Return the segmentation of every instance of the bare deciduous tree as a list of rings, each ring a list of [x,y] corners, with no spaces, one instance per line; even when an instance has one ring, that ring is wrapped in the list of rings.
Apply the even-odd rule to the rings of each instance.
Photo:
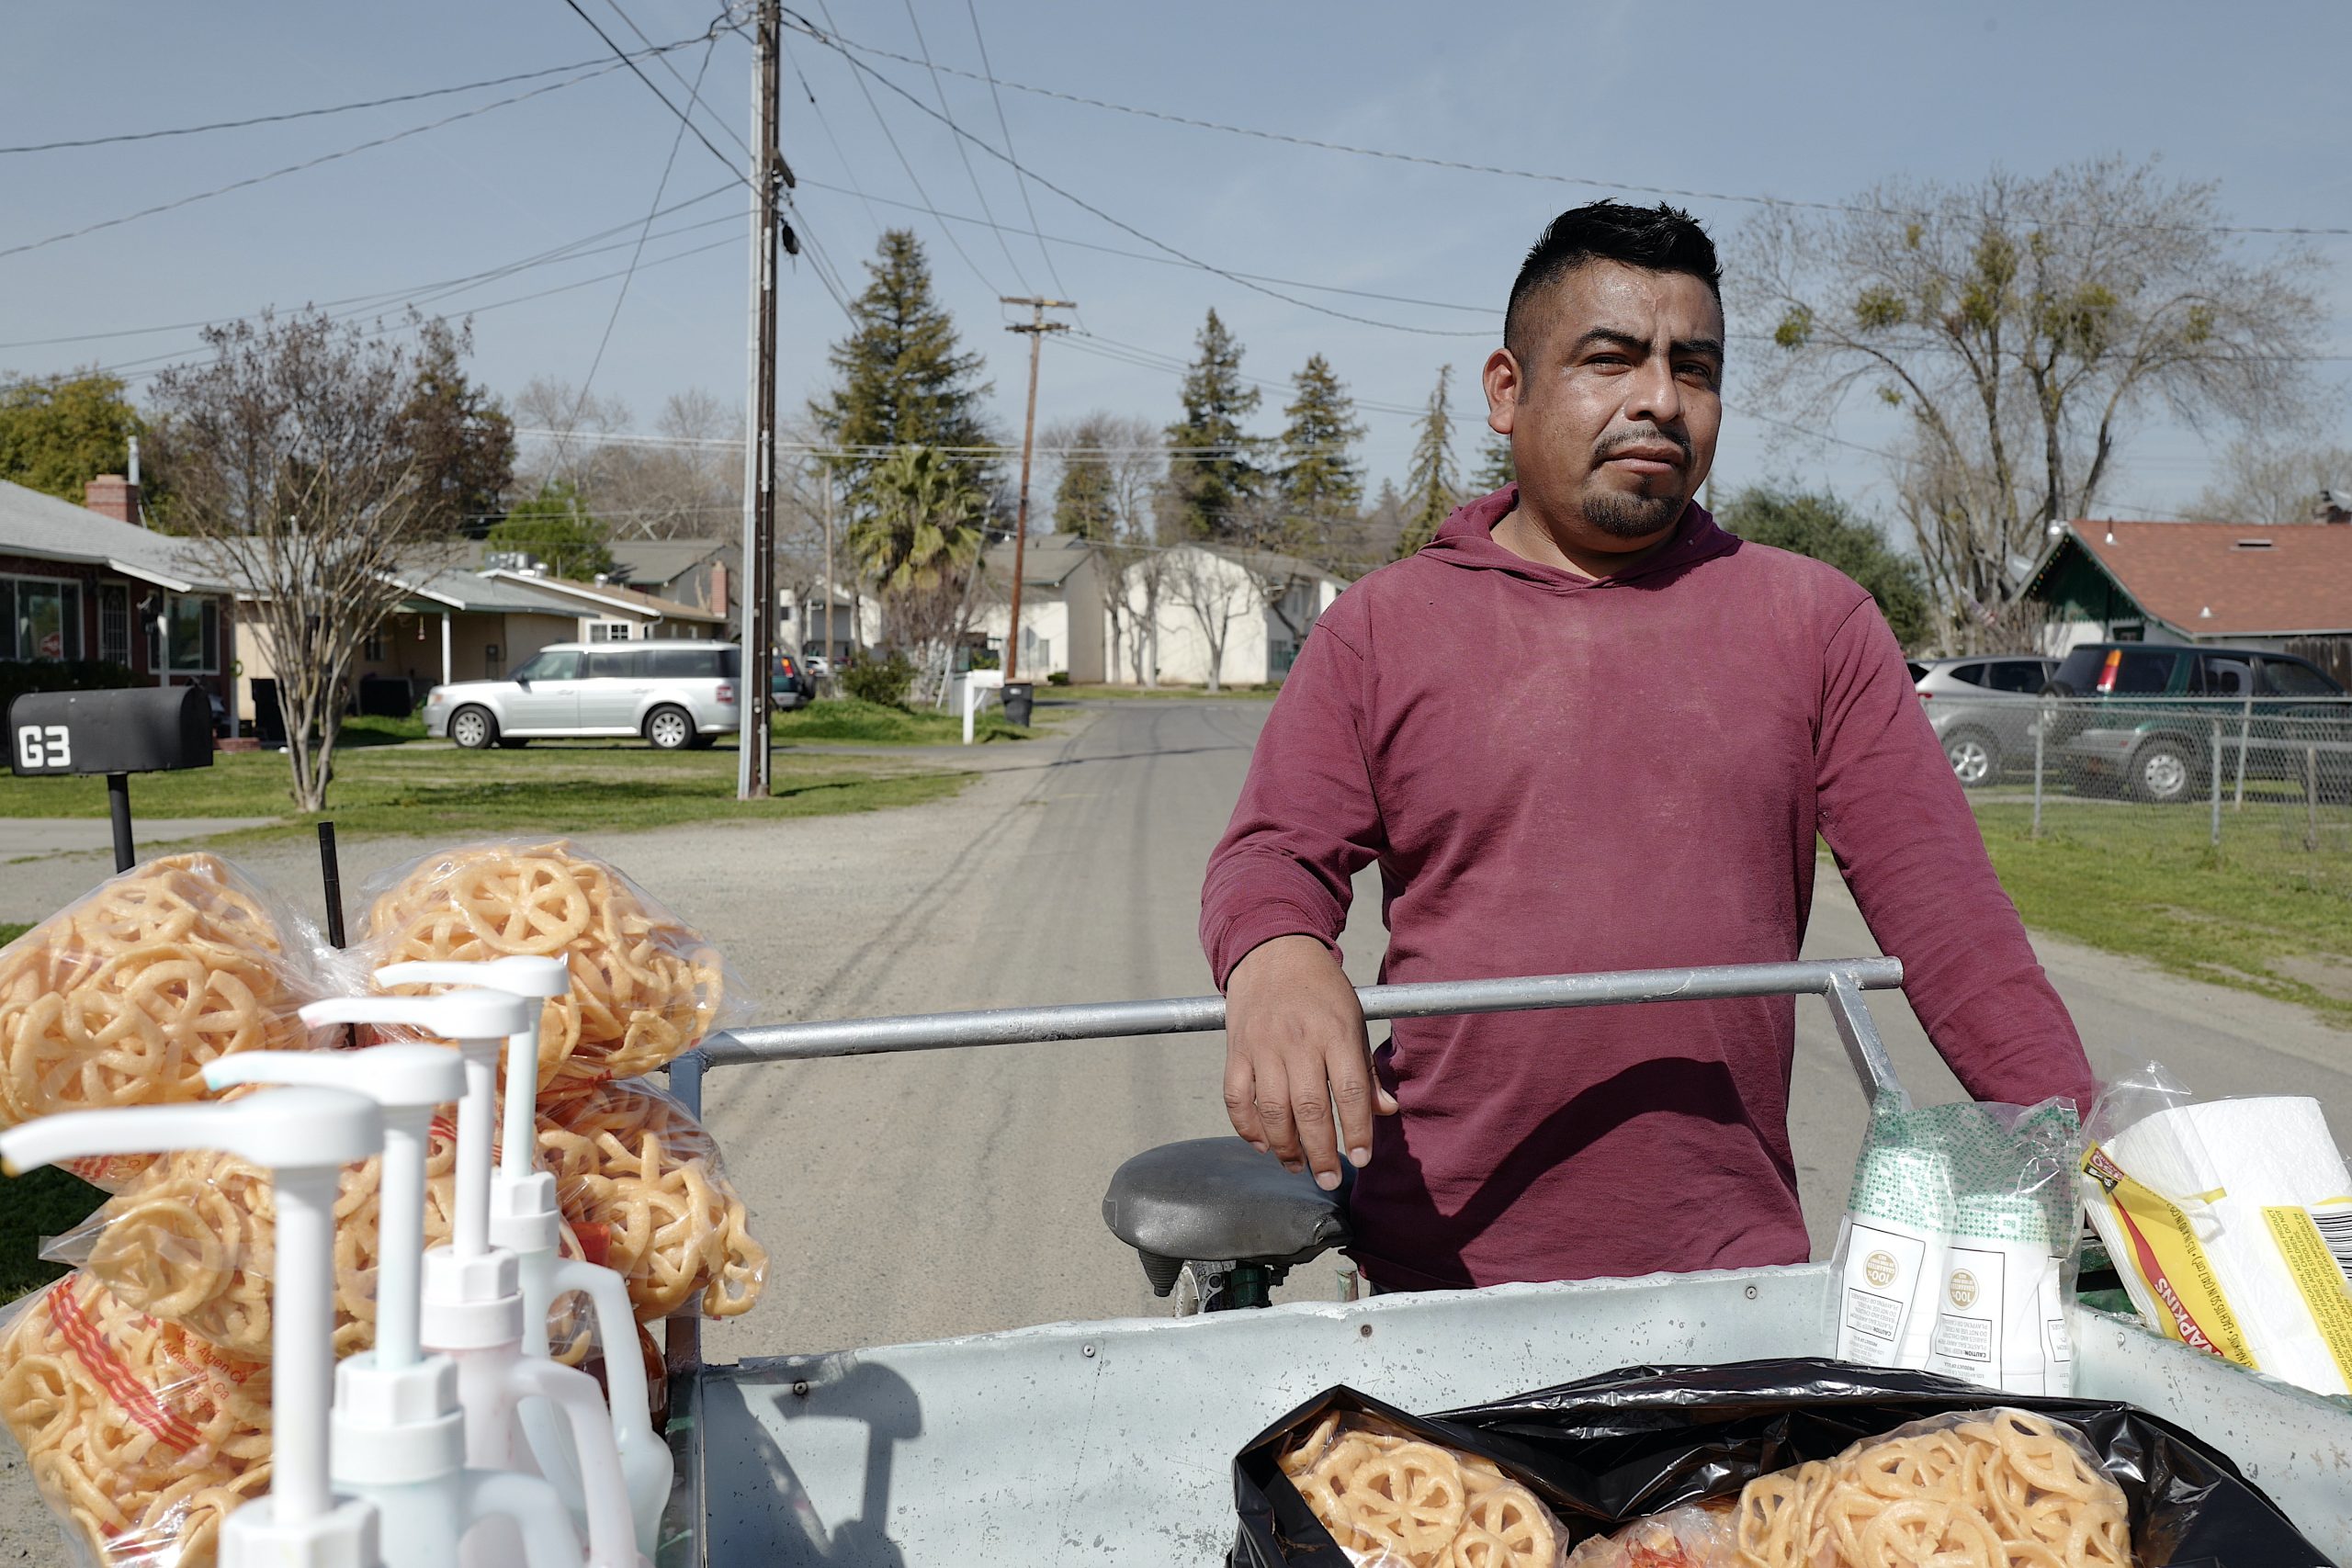
[[[1213,693],[1222,690],[1222,664],[1235,619],[1261,606],[1261,589],[1257,575],[1224,555],[1197,546],[1174,548],[1162,558],[1167,597],[1189,614],[1202,637],[1207,651],[1206,689]]]
[[[2310,522],[2322,513],[2327,492],[2352,497],[2352,447],[2288,438],[2254,436],[2236,441],[2221,456],[2217,479],[2192,504],[2192,516],[2214,520],[2279,524]]]
[[[516,423],[536,434],[517,468],[518,489],[526,495],[568,480],[616,538],[662,539],[731,536],[741,517],[742,420],[740,410],[698,387],[668,397],[650,437],[634,440],[631,411],[617,398],[583,395],[566,382],[535,378],[516,401]]]
[[[198,539],[226,578],[250,598],[259,637],[274,670],[289,751],[294,801],[304,813],[323,810],[348,676],[361,643],[409,593],[399,578],[455,552],[439,522],[420,454],[402,440],[400,414],[416,390],[416,354],[405,335],[376,336],[312,310],[283,319],[270,315],[206,331],[211,360],[165,370],[155,382],[159,443],[175,484],[174,525]]]
[[[2154,165],[2107,158],[2030,178],[1997,172],[1968,186],[1892,181],[1839,212],[1775,209],[1746,235],[1733,280],[1736,312],[1771,334],[1759,376],[1766,397],[1799,420],[1825,423],[1850,392],[1871,393],[1909,416],[1912,435],[1895,474],[1953,647],[1986,647],[1984,627],[2002,625],[2051,523],[2087,513],[2109,479],[2120,442],[2160,411],[2188,423],[2253,421],[2294,405],[2307,380],[2301,363],[2317,308],[2306,284],[2315,264],[2308,252],[2289,246],[2267,260],[2247,260],[2221,226],[2214,186],[2165,179]]]

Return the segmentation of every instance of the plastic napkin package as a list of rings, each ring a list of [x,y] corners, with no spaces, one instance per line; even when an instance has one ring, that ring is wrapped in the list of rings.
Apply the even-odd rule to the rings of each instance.
[[[1834,1254],[1831,1339],[1838,1359],[1858,1364],[1928,1371],[2011,1393],[2066,1394],[2073,1389],[2073,1352],[2069,1328],[2082,1222],[2073,1177],[2081,1151],[2077,1118],[2070,1100],[2053,1100],[2028,1108],[1973,1101],[1909,1110],[1883,1103],[1874,1109]]]

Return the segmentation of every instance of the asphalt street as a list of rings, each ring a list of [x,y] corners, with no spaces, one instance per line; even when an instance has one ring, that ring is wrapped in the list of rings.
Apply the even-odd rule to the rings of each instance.
[[[893,812],[740,828],[709,824],[590,840],[726,949],[760,1020],[841,1018],[1018,1004],[1199,994],[1209,983],[1194,935],[1201,869],[1230,808],[1268,705],[1257,701],[1133,700],[1062,709],[1066,726],[1040,740],[955,753],[982,775],[957,798]],[[942,1337],[1046,1321],[1159,1313],[1135,1258],[1102,1228],[1098,1204],[1108,1176],[1131,1153],[1173,1139],[1223,1134],[1218,1034],[944,1052],[723,1069],[707,1082],[707,1118],[773,1258],[764,1299],[751,1314],[711,1327],[706,1351],[715,1359]],[[2104,1075],[2156,1057],[2199,1091],[2317,1093],[2336,1127],[2352,1136],[2352,1039],[2285,1005],[2162,976],[2143,965],[2058,942],[2037,942]],[[1805,1203],[1818,1249],[1835,1231],[1866,1109],[1823,1010],[1804,1002],[1792,1098]],[[36,919],[105,874],[103,855],[79,852],[17,863],[0,882],[0,919]],[[1899,995],[1880,993],[1872,1007],[1906,1083],[1923,1101],[1959,1094]],[[0,1562],[48,1562],[53,1551],[12,1444],[0,1444]],[[1806,952],[1812,957],[1874,953],[1865,926],[1826,862]],[[240,860],[293,897],[316,898],[308,847],[290,842]],[[1365,877],[1346,943],[1351,971],[1369,982],[1381,952],[1376,885]],[[427,840],[358,840],[344,850],[351,881],[418,852]],[[1338,1284],[1336,1259],[1298,1269],[1283,1295],[1329,1298]]]

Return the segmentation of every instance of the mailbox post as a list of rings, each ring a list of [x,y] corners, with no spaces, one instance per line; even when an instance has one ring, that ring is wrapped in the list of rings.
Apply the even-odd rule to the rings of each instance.
[[[18,776],[104,774],[107,778],[117,871],[128,870],[135,862],[128,787],[129,773],[209,767],[213,758],[209,707],[198,687],[187,686],[27,694],[14,700],[8,720],[12,772]]]

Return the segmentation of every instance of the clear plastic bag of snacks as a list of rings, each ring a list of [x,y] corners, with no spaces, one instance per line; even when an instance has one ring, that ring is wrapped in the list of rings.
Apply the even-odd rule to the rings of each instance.
[[[128,1306],[187,1330],[236,1356],[266,1360],[271,1344],[275,1217],[270,1173],[224,1152],[189,1151],[159,1156],[81,1225],[50,1242],[42,1256],[84,1269]],[[380,1158],[369,1158],[342,1171],[334,1211],[335,1352],[340,1358],[372,1347],[375,1322]],[[447,1116],[435,1117],[427,1143],[424,1235],[428,1249],[451,1239],[455,1197],[455,1127]],[[555,1340],[576,1359],[585,1347],[569,1334]],[[567,1228],[561,1240],[567,1256],[581,1256],[580,1245]]]
[[[1559,1568],[1566,1535],[1558,1521],[1535,1495],[1491,1461],[1416,1437],[1374,1417],[1333,1410],[1279,1451],[1275,1463],[1318,1524],[1356,1568]]]
[[[571,972],[571,992],[546,1002],[538,1086],[544,1090],[568,1090],[657,1070],[718,1026],[743,1014],[746,994],[713,946],[614,867],[565,839],[485,841],[436,852],[367,882],[364,951],[374,967],[404,961],[475,962],[518,954],[562,957]]]
[[[179,1328],[132,1310],[87,1276],[76,1273],[14,1303],[0,1320],[0,1418],[23,1449],[29,1472],[80,1562],[104,1568],[209,1568],[224,1517],[269,1487],[269,1375],[266,1364],[237,1359]]]
[[[754,1305],[765,1277],[766,1252],[750,1235],[746,1206],[725,1175],[716,1143],[682,1104],[649,1083],[634,1080],[596,1086],[581,1094],[542,1096],[538,1117],[539,1162],[556,1177],[559,1203],[588,1259],[622,1274],[639,1320],[651,1322],[695,1307],[712,1318],[738,1315]]]
[[[62,1111],[190,1101],[205,1097],[201,1070],[219,1056],[247,1050],[296,1048],[313,1043],[297,1010],[323,992],[320,938],[309,922],[280,905],[227,862],[201,852],[157,858],[117,874],[0,950],[0,1124],[11,1125]],[[111,1188],[146,1164],[144,1156],[74,1165],[84,1178]]]

